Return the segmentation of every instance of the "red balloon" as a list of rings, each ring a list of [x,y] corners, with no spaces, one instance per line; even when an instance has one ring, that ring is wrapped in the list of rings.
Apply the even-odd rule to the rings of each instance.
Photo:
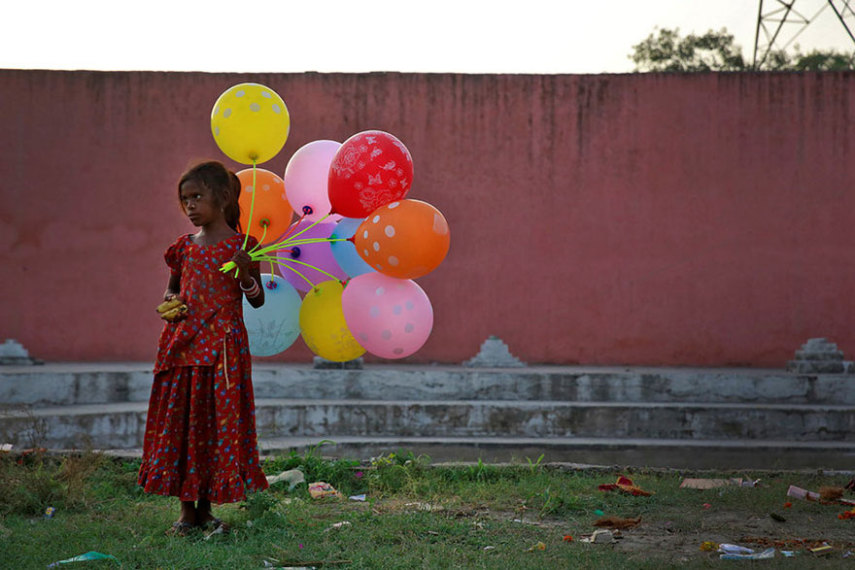
[[[402,199],[411,188],[413,177],[413,163],[410,153],[400,140],[387,132],[376,130],[358,132],[343,143],[334,156],[330,166],[328,184],[328,190],[332,213],[352,218],[363,218],[378,208],[394,201]]]

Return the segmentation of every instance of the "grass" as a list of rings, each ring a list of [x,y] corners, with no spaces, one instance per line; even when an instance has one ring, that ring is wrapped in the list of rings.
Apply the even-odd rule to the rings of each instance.
[[[230,534],[208,535],[199,530],[182,539],[163,535],[177,515],[177,500],[143,494],[135,484],[138,463],[90,453],[64,457],[0,454],[0,539],[3,568],[45,568],[51,563],[91,551],[114,555],[124,568],[254,568],[296,566],[331,568],[703,568],[729,564],[761,564],[749,562],[729,563],[699,548],[704,541],[727,542],[758,547],[776,542],[797,554],[790,560],[777,555],[774,567],[811,568],[851,567],[853,561],[843,555],[855,546],[855,521],[837,518],[847,507],[788,499],[785,492],[791,483],[810,490],[847,484],[848,476],[796,473],[743,473],[739,475],[763,479],[757,488],[727,487],[702,491],[679,489],[682,473],[640,470],[624,473],[652,496],[634,496],[617,491],[599,491],[599,484],[615,482],[619,472],[606,470],[570,470],[545,463],[543,456],[513,465],[432,465],[429,458],[401,450],[364,461],[323,458],[322,443],[304,453],[268,458],[263,465],[268,475],[299,468],[308,482],[325,480],[341,492],[341,498],[311,499],[305,482],[290,490],[285,482],[249,497],[244,504],[219,506],[215,512],[234,527]],[[592,524],[602,515],[643,518],[639,526],[623,531],[615,544],[588,544],[580,540],[597,529]],[[832,553],[819,558],[805,548],[826,541],[834,547]],[[115,560],[85,562],[87,568],[119,567]],[[367,501],[348,500],[348,496],[365,493]],[[51,519],[43,515],[47,506],[57,509]],[[770,517],[771,512],[785,517],[783,523]]]

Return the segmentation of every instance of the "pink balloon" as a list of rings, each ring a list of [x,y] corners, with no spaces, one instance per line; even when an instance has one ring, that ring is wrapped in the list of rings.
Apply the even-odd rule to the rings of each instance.
[[[275,251],[280,263],[284,263],[293,270],[278,265],[277,272],[295,288],[300,291],[306,292],[312,289],[314,285],[334,278],[313,268],[317,268],[331,274],[336,278],[343,280],[347,278],[346,274],[339,266],[332,252],[329,241],[316,243],[287,245],[282,249]],[[329,238],[336,226],[335,222],[321,222],[300,234],[301,231],[311,226],[313,222],[303,220],[292,225],[287,233],[289,241],[297,241],[309,239],[320,239]],[[309,279],[311,284],[297,274],[298,272]]]
[[[346,323],[357,342],[371,354],[390,359],[402,358],[411,355],[423,346],[431,332],[433,324],[433,310],[427,295],[415,281],[394,278],[378,273],[366,273],[349,280],[342,296],[342,306]]]
[[[315,221],[330,213],[331,207],[328,191],[328,182],[330,165],[341,144],[330,140],[317,140],[304,145],[294,153],[288,163],[283,177],[287,199],[298,216],[302,216],[306,207],[311,208],[311,213],[306,215],[304,219]],[[335,221],[342,217],[339,215],[331,215],[328,219]]]

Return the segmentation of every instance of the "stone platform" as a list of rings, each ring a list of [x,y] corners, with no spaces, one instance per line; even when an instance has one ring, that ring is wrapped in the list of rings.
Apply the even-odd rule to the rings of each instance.
[[[544,454],[544,461],[693,469],[855,469],[855,374],[798,374],[782,370],[568,367],[478,368],[462,366],[366,365],[361,369],[318,369],[305,365],[254,363],[258,432],[263,453],[300,452],[327,439],[335,443],[322,448],[324,455],[362,459],[400,449],[429,455],[434,461],[534,461]],[[0,367],[0,443],[10,443],[19,448],[37,444],[53,449],[96,448],[126,455],[139,454],[151,381],[150,363],[69,363]]]

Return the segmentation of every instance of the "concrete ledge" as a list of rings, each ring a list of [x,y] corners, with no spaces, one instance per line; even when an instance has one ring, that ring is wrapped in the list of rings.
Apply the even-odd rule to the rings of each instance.
[[[510,462],[528,464],[528,459],[535,463],[543,453],[543,462],[555,462],[622,467],[626,466],[683,469],[727,470],[734,469],[792,470],[796,469],[827,470],[851,470],[855,462],[855,442],[794,443],[787,441],[671,440],[599,438],[361,438],[350,436],[329,436],[335,444],[321,446],[316,452],[326,457],[364,459],[402,450],[429,456],[432,462],[452,461],[498,463]],[[291,452],[304,453],[309,446],[318,446],[320,439],[285,438],[261,441],[263,454],[278,455]]]
[[[817,404],[855,405],[855,375],[841,374],[807,375],[791,374],[781,370],[584,367],[532,367],[512,369],[489,369],[442,366],[367,365],[361,370],[320,370],[304,365],[254,363],[253,380],[256,398],[366,399],[371,400],[525,400],[653,402],[707,402]],[[148,400],[152,380],[150,363],[56,363],[42,366],[0,367],[0,402],[8,404],[31,404],[41,406]]]
[[[855,459],[855,444],[846,442],[796,443],[785,441],[769,441],[765,442],[712,440],[702,441],[596,438],[423,438],[331,436],[327,438],[309,438],[301,437],[260,440],[262,456],[280,456],[294,452],[303,455],[309,448],[324,457],[367,461],[382,454],[404,450],[415,454],[428,456],[433,464],[452,462],[473,464],[479,460],[489,464],[508,463],[527,465],[544,455],[541,464],[569,464],[617,470],[627,467],[687,470],[708,470],[717,471],[748,470],[836,472],[851,474]],[[141,457],[141,448],[103,450],[110,455],[132,458]],[[319,445],[322,439],[332,440],[332,444]]]
[[[503,437],[582,438],[599,437],[698,440],[757,440],[759,446],[764,440],[785,439],[792,441],[846,441],[855,430],[855,407],[842,406],[655,403],[521,401],[422,401],[259,399],[256,403],[256,421],[259,438],[296,437],[327,438],[334,434],[346,434],[364,437]],[[32,408],[23,407],[0,410],[0,435],[3,441],[19,445],[24,441],[42,439],[48,447],[82,447],[88,442],[97,447],[136,447],[142,444],[147,406],[145,402],[120,403]]]

